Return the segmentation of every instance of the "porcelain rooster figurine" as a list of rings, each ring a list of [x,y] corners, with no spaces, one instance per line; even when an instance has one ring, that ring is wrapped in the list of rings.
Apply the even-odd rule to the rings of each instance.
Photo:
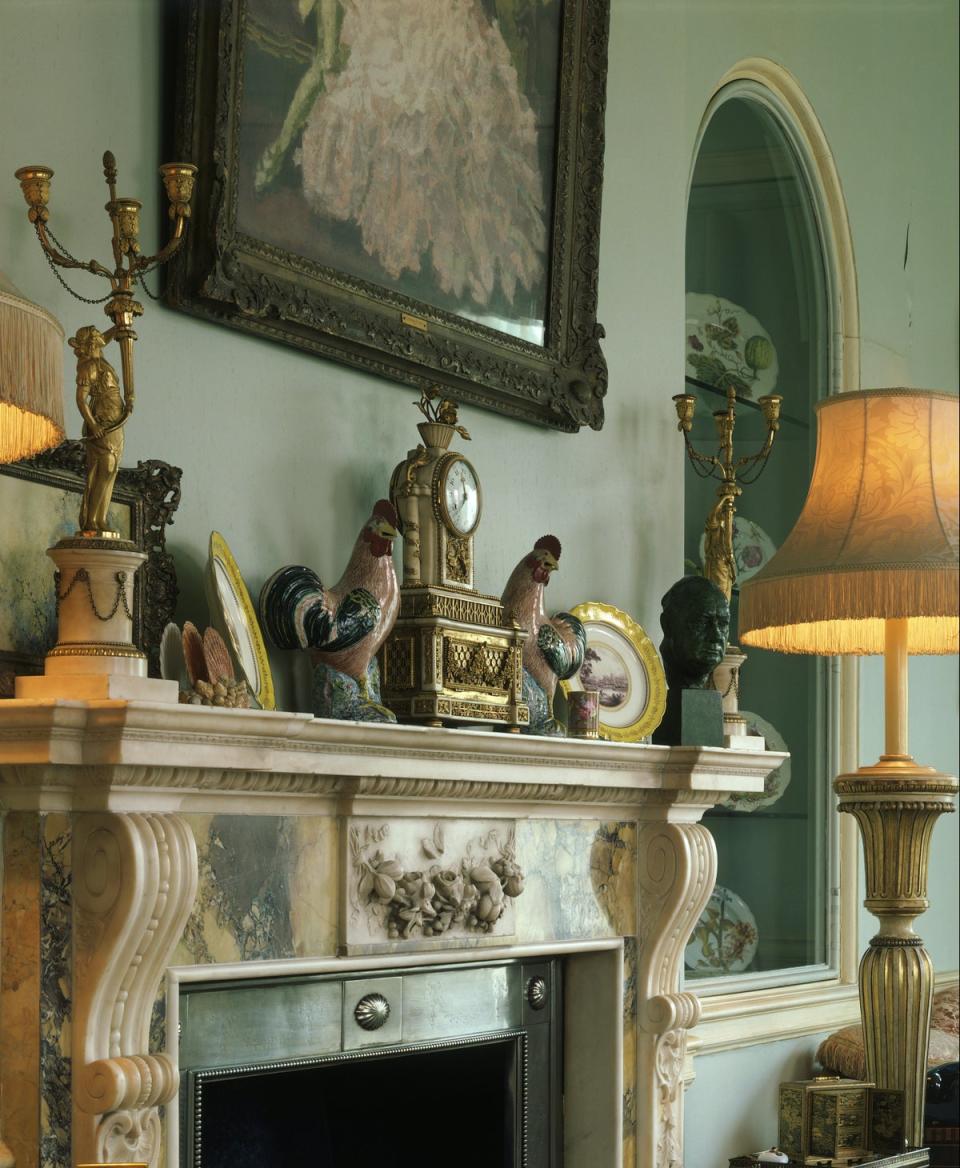
[[[396,721],[395,715],[380,702],[379,674],[375,654],[394,626],[399,606],[399,593],[391,549],[398,532],[398,519],[392,503],[380,499],[361,530],[344,573],[336,585],[327,589],[313,570],[302,566],[287,566],[274,573],[263,586],[259,600],[260,621],[270,640],[281,649],[309,649],[314,667],[313,711],[316,716],[363,721]]]
[[[514,621],[529,634],[523,649],[524,699],[530,706],[530,733],[562,737],[564,730],[552,715],[554,694],[558,680],[564,680],[574,675],[582,665],[586,646],[585,629],[578,618],[562,611],[550,619],[543,608],[543,593],[551,573],[558,569],[561,550],[560,542],[554,535],[545,535],[536,542],[531,552],[522,559],[511,575],[501,598],[506,622]]]

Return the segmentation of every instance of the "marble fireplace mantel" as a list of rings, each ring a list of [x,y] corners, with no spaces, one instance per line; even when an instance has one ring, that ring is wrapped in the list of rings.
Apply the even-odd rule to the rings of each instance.
[[[273,973],[312,960],[375,969],[398,961],[482,959],[485,951],[623,943],[623,1150],[602,1162],[639,1168],[678,1168],[682,1163],[682,1071],[687,1032],[699,1018],[699,1000],[679,987],[684,947],[715,883],[714,841],[698,820],[727,791],[757,791],[784,755],[772,752],[662,747],[318,720],[299,714],[226,710],[131,702],[11,702],[0,703],[0,811],[5,819],[0,1046],[0,1131],[22,1168],[141,1159],[158,1167],[163,1139],[162,1110],[177,1094],[176,1043],[166,1042],[157,995],[167,971],[266,961]],[[381,911],[350,873],[371,839],[387,856],[407,856],[408,868],[439,851],[444,863],[485,862],[495,848],[524,874],[507,889],[508,910],[485,933],[389,934]],[[601,1164],[586,1151],[570,1149],[569,1164]]]

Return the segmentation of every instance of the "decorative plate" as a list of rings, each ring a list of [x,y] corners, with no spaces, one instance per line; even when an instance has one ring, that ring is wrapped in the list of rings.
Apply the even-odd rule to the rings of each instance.
[[[733,549],[737,572],[735,588],[758,573],[769,561],[776,552],[776,546],[764,530],[751,520],[737,514],[733,521]],[[706,533],[701,536],[699,548],[701,564],[704,562]]]
[[[686,293],[685,369],[690,376],[725,391],[732,382],[738,397],[753,399],[774,392],[778,377],[778,362],[775,348],[768,333],[758,320],[743,308],[723,298],[710,294]]]
[[[262,709],[275,709],[275,701],[272,677],[266,650],[254,608],[238,567],[223,536],[214,530],[210,536],[206,583],[211,616],[214,625],[225,638],[232,651],[241,675],[245,678],[252,694]]]
[[[791,776],[791,761],[789,757],[765,778],[763,791],[754,793],[734,793],[719,801],[718,805],[732,810],[749,812],[772,805],[784,794],[790,782]],[[766,750],[781,751],[789,751],[788,747],[782,736],[774,726],[758,715],[746,710],[738,711],[747,720],[747,733],[759,735],[766,740]]]
[[[688,971],[704,976],[717,976],[745,971],[753,960],[758,946],[759,936],[753,914],[741,897],[721,885],[716,885],[685,949],[685,966]]]
[[[587,602],[572,608],[572,614],[582,621],[586,629],[587,645],[585,661],[578,674],[562,684],[564,694],[570,690],[597,689],[600,697],[599,732],[602,738],[618,741],[637,742],[652,733],[662,719],[666,702],[666,680],[658,652],[643,628],[618,608],[598,602]]]

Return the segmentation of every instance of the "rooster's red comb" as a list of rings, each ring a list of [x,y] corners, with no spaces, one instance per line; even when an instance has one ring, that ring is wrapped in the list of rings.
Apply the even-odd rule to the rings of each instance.
[[[558,561],[561,554],[561,546],[559,540],[553,535],[547,534],[538,539],[534,546],[534,550],[546,550]]]
[[[373,508],[373,516],[384,519],[394,527],[399,529],[399,520],[394,506],[387,499],[382,499],[377,501]]]

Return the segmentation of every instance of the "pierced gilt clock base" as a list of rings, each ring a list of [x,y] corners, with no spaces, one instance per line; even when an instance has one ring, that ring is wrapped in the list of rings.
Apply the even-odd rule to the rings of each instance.
[[[430,585],[401,586],[400,613],[392,633],[379,652],[383,702],[403,721],[432,725],[486,725],[516,731],[529,725],[529,708],[523,698],[522,649],[527,634],[517,627],[502,627],[502,605],[497,597]]]

